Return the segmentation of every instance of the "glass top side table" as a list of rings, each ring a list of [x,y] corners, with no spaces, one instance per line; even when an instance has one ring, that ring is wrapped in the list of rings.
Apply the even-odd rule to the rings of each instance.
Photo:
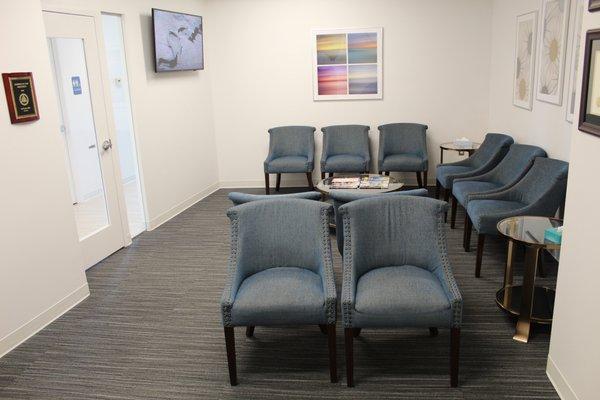
[[[550,324],[552,320],[555,293],[553,289],[535,285],[535,279],[540,251],[544,249],[558,251],[561,245],[544,239],[544,233],[547,228],[562,226],[562,220],[547,217],[527,216],[518,216],[502,220],[496,225],[500,234],[508,239],[508,251],[503,288],[496,293],[496,302],[498,306],[510,314],[518,317],[515,334],[513,339],[524,343],[528,342],[532,323]],[[513,285],[513,270],[514,248],[516,243],[524,245],[526,249],[524,266],[523,285]]]
[[[469,157],[479,148],[480,144],[481,143],[471,142],[469,147],[458,145],[454,142],[447,142],[440,145],[440,163],[443,164],[443,158],[445,150],[452,151],[458,151],[459,155],[463,155],[466,151]]]

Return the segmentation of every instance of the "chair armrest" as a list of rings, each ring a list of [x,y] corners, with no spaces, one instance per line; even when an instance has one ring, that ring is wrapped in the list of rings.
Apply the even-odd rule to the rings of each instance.
[[[227,267],[227,277],[220,304],[221,305],[222,319],[223,326],[228,327],[232,326],[231,310],[239,287],[243,279],[240,269],[238,267],[238,240],[239,236],[238,227],[238,220],[235,212],[228,211],[228,215],[231,220],[231,249]]]
[[[378,153],[377,166],[379,170],[379,172],[381,172],[380,170],[382,166],[383,162],[385,158],[385,150],[384,152],[385,146],[385,136],[384,134],[380,134],[379,138]]]
[[[332,254],[329,227],[330,215],[333,209],[331,205],[330,207],[322,209],[321,214],[322,234],[321,263],[319,273],[321,277],[323,289],[325,297],[325,307],[328,323],[329,324],[336,324],[337,297],[333,267]]]
[[[355,305],[356,279],[357,281],[352,254],[352,241],[349,226],[349,217],[346,213],[342,214],[344,234],[344,246],[343,269],[342,296],[341,303],[343,318],[343,323],[345,328],[352,328],[352,317]]]

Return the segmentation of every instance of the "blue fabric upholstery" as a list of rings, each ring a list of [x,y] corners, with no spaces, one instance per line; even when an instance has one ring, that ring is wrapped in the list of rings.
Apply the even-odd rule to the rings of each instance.
[[[315,128],[307,126],[284,126],[269,129],[270,138],[269,147],[269,153],[264,163],[264,173],[301,173],[312,172],[314,168],[314,136]]]
[[[329,216],[333,207],[325,203],[301,199],[285,198],[251,202],[231,208],[227,214],[231,221],[231,252],[228,264],[228,277],[221,301],[222,319],[224,327],[250,325],[254,326],[296,324],[333,324],[336,319],[336,297],[329,234]]]
[[[509,135],[494,133],[488,133],[480,147],[471,157],[457,162],[441,164],[436,168],[436,177],[441,186],[447,189],[452,189],[453,179],[467,178],[484,174],[494,168],[504,157],[513,143],[513,139]]]
[[[358,191],[354,192],[344,191],[337,191],[333,190],[330,192],[330,196],[333,201],[335,219],[336,223],[336,236],[338,249],[341,255],[343,253],[344,244],[343,235],[343,221],[338,208],[349,202],[362,199],[375,197],[376,196],[394,196],[401,195],[418,196],[425,197],[429,195],[427,189],[412,189],[414,190],[399,191],[387,193],[374,193],[367,191]]]
[[[360,173],[369,171],[370,159],[369,144],[368,135],[369,127],[362,125],[337,125],[322,128],[323,136],[323,148],[321,160],[321,171],[330,173],[341,172],[355,172]]]
[[[342,304],[343,321],[346,328],[392,327],[460,327],[462,314],[462,299],[449,264],[443,220],[443,216],[447,209],[447,203],[429,198],[410,196],[380,196],[351,202],[340,207],[339,211],[343,219],[344,241]]]
[[[427,125],[411,123],[395,123],[378,126],[380,133],[379,144],[378,165],[379,171],[402,172],[415,172],[426,171],[428,168],[428,157],[426,141],[426,137]]]
[[[552,217],[564,202],[566,192],[568,169],[568,163],[560,160],[539,157],[534,160],[533,165],[522,179],[512,187],[502,191],[490,193],[472,194],[467,205],[467,212],[476,230],[481,234],[497,235],[496,225],[501,220],[513,216],[527,215]]]
[[[485,193],[487,194],[508,189],[521,179],[533,164],[535,158],[540,157],[546,157],[546,152],[541,148],[536,146],[517,144],[513,144],[506,155],[495,168],[484,174],[467,178],[460,178],[454,179],[452,190],[453,195],[461,205],[466,206],[470,195],[476,193]]]
[[[320,201],[322,196],[319,192],[312,191],[310,192],[305,192],[288,194],[274,195],[257,195],[238,192],[230,192],[228,195],[229,200],[232,201],[233,205],[238,205],[254,201],[264,200],[279,199],[296,198],[312,200]]]

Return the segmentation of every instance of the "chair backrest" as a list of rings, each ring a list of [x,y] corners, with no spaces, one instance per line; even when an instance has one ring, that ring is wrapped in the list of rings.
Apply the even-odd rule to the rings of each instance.
[[[554,159],[538,157],[534,161],[533,165],[525,176],[517,183],[512,188],[508,189],[507,198],[530,206],[535,206],[535,213],[540,215],[549,216],[553,216],[557,209],[563,204],[566,193],[568,170],[568,163],[564,161]]]
[[[232,252],[237,258],[237,267],[243,278],[272,267],[298,267],[305,268],[317,273],[324,262],[324,258],[328,251],[330,257],[329,222],[329,216],[332,210],[332,206],[326,203],[300,199],[286,198],[288,199],[256,201],[229,208],[227,214],[231,221],[231,240]]]
[[[289,156],[303,156],[308,157],[309,155],[314,153],[314,133],[316,128],[309,126],[283,126],[281,127],[275,127],[268,130],[270,137],[270,154],[272,154],[276,157]]]
[[[237,192],[230,192],[228,195],[229,200],[231,200],[234,205],[238,205],[250,202],[264,200],[276,200],[292,198],[297,198],[304,199],[320,201],[322,197],[320,193],[315,191],[310,192],[305,192],[288,194],[274,195],[259,195]]]
[[[427,154],[426,133],[428,126],[416,123],[393,123],[379,126],[380,135],[379,140],[379,150],[382,156],[393,154],[414,154],[422,156]]]
[[[390,266],[412,265],[433,271],[443,265],[442,259],[446,256],[446,242],[443,224],[443,216],[448,207],[447,203],[429,198],[410,196],[379,196],[351,202],[342,206],[339,210],[343,218],[344,240],[344,258],[350,257],[356,273],[356,279],[373,269]]]
[[[493,133],[488,133],[477,151],[470,157],[468,159],[469,164],[474,167],[478,168],[486,164],[492,160],[496,161],[492,165],[496,165],[506,154],[511,146],[514,142],[513,138],[505,134]]]
[[[336,125],[322,128],[323,136],[323,153],[324,157],[345,154],[350,155],[369,156],[369,142],[368,138],[369,126],[361,125]]]
[[[426,197],[428,193],[427,189],[412,189],[414,190],[399,191],[386,193],[353,192],[335,191],[331,191],[330,196],[333,201],[334,212],[336,224],[336,237],[338,249],[341,254],[343,254],[343,220],[339,210],[341,206],[352,201],[353,201],[380,196],[396,196],[400,195],[407,196],[415,196]]]
[[[546,157],[546,153],[542,148],[535,146],[519,144],[513,144],[506,155],[497,166],[482,177],[489,181],[495,182],[503,186],[513,184],[523,177],[533,164],[534,160],[538,157]]]

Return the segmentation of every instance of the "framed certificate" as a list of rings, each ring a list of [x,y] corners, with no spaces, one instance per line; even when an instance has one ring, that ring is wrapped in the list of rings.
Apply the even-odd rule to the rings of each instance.
[[[39,116],[36,96],[32,74],[31,72],[20,72],[16,73],[3,73],[2,76],[11,122],[12,124],[38,120]]]

